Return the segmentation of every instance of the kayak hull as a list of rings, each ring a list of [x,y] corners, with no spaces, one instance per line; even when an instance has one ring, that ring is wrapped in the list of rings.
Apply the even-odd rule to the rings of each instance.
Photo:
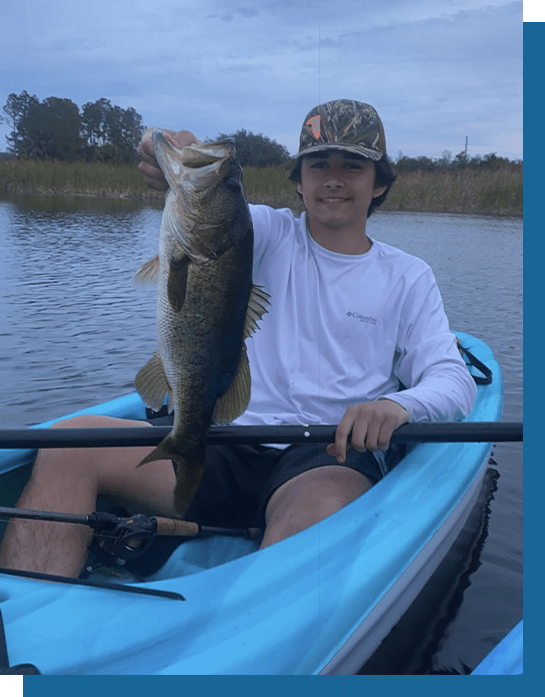
[[[44,674],[120,675],[125,674],[202,675],[241,675],[352,674],[358,671],[405,612],[449,550],[479,497],[492,443],[426,443],[413,447],[401,463],[372,489],[330,518],[276,545],[257,552],[257,541],[216,537],[190,540],[179,547],[159,572],[138,586],[179,592],[186,600],[146,597],[104,589],[75,587],[0,574],[0,601],[11,664],[32,663]],[[462,343],[494,372],[492,385],[479,385],[477,401],[467,421],[499,421],[502,408],[501,372],[489,347],[477,338],[459,333]],[[136,394],[82,411],[133,418],[144,418],[144,408]],[[33,451],[5,451],[0,454],[0,473],[23,467],[32,461]]]

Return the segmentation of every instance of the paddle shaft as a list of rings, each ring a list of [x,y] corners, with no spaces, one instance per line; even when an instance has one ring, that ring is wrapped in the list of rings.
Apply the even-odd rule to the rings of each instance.
[[[142,426],[123,428],[50,428],[0,429],[0,449],[27,448],[118,447],[141,446],[155,446],[172,430],[170,426],[159,426],[152,428]],[[449,422],[445,423],[424,423],[406,424],[398,428],[391,437],[391,443],[456,442],[510,442],[523,440],[523,422]],[[255,444],[266,443],[287,444],[309,442],[333,443],[335,439],[336,426],[211,426],[208,438],[208,444]]]

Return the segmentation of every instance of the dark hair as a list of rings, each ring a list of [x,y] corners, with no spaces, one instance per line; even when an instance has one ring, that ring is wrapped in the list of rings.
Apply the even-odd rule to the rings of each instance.
[[[375,187],[387,186],[386,190],[379,196],[373,198],[370,205],[367,214],[368,218],[386,199],[390,189],[397,177],[394,173],[386,154],[379,160],[375,162]],[[305,156],[297,159],[296,163],[289,176],[289,180],[297,183],[301,183],[301,176],[302,162]],[[318,153],[309,156],[316,157],[320,155]],[[303,200],[301,194],[297,192],[300,199]]]

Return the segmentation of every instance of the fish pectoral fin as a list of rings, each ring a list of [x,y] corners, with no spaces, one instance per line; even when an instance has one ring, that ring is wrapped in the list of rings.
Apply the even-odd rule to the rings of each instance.
[[[159,277],[160,267],[159,256],[157,255],[144,264],[142,266],[136,274],[134,278],[134,281],[139,284],[157,283]]]
[[[163,405],[165,400],[165,395],[168,395],[170,406],[172,391],[166,377],[163,364],[159,353],[155,353],[151,359],[139,370],[135,378],[135,388],[145,404],[155,411],[159,411]]]
[[[244,335],[244,339],[249,338],[258,328],[258,322],[268,310],[266,309],[270,303],[270,296],[261,286],[253,285],[250,295],[245,322]]]
[[[180,259],[171,259],[170,263],[167,287],[167,294],[170,306],[176,312],[180,312],[183,306],[185,299],[187,286],[188,270],[190,260],[186,255]]]
[[[243,346],[237,372],[228,390],[216,402],[212,417],[213,422],[218,423],[229,423],[242,414],[246,409],[250,400],[251,386],[251,377],[249,364],[245,346]]]

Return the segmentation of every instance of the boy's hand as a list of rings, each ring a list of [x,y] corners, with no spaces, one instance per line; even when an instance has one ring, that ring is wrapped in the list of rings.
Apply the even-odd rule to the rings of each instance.
[[[144,133],[140,144],[136,152],[137,156],[142,159],[138,167],[148,186],[153,189],[159,191],[167,191],[169,187],[164,175],[155,158],[153,141],[151,135],[154,129],[147,129]],[[176,132],[166,129],[160,129],[176,148],[180,149],[187,145],[197,142],[197,138],[191,132],[184,130]]]
[[[359,452],[379,450],[383,451],[388,449],[391,436],[394,430],[409,420],[409,414],[406,409],[396,402],[386,399],[349,406],[338,426],[336,432],[335,442],[327,446],[327,451],[330,456],[336,457],[339,463],[344,463],[346,456],[348,438],[351,433],[351,445]]]

